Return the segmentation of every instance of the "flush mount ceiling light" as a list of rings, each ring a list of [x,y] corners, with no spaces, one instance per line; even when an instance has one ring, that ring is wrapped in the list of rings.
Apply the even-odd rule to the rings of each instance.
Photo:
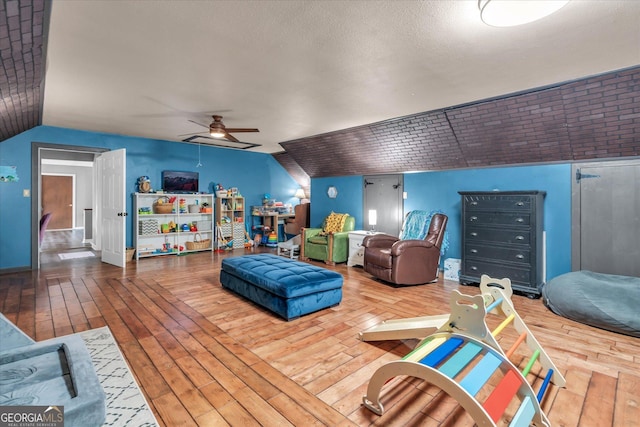
[[[498,27],[505,27],[521,25],[538,20],[551,14],[557,11],[567,4],[570,0],[478,0],[478,7],[480,11],[481,19],[487,25]]]
[[[226,132],[223,130],[215,129],[211,129],[210,134],[211,137],[216,138],[223,138],[226,136]]]

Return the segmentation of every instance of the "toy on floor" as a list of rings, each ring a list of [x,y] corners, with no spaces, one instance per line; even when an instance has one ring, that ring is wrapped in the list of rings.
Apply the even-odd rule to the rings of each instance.
[[[224,252],[226,247],[228,247],[229,243],[225,238],[222,231],[221,226],[219,223],[216,225],[216,229],[217,245],[216,252]]]
[[[412,351],[400,360],[387,363],[379,368],[371,377],[366,394],[363,398],[363,405],[380,416],[385,411],[379,399],[382,387],[395,377],[402,375],[420,378],[438,387],[455,399],[469,414],[479,426],[495,426],[509,408],[518,408],[515,412],[507,415],[511,420],[510,426],[551,425],[539,406],[550,382],[564,388],[565,380],[517,313],[500,285],[496,285],[495,280],[483,275],[484,294],[471,297],[454,290],[450,300],[451,314],[445,324],[432,335],[426,338]],[[511,323],[520,335],[505,353],[495,339]],[[533,353],[521,372],[509,359],[523,342]],[[542,366],[546,373],[537,395],[526,379],[536,361]],[[506,317],[490,334],[485,318],[487,313],[494,311]]]
[[[435,315],[401,319],[388,320],[359,333],[359,339],[363,341],[374,341],[423,338],[433,333],[444,325],[448,320],[450,316],[449,314]],[[509,278],[501,279],[494,279],[482,274],[480,288],[486,306],[495,300],[489,290],[490,287],[497,287],[501,288],[501,297],[509,300],[513,294]]]
[[[268,240],[266,244],[267,247],[277,247],[278,242],[277,235],[275,231],[271,231],[271,232],[268,237]]]
[[[297,235],[284,242],[277,243],[277,255],[286,257],[292,259],[299,259],[299,250],[301,242],[301,235]]]

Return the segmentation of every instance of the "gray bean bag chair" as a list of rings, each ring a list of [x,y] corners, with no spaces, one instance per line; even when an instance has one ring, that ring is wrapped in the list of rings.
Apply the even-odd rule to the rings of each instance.
[[[640,278],[616,275],[604,274],[587,271],[577,271],[564,274],[554,278],[544,285],[542,292],[543,301],[548,308],[558,315],[595,327],[640,338]]]

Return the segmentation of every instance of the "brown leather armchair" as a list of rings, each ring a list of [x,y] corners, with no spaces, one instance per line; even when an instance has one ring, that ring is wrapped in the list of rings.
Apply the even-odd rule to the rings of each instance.
[[[363,241],[364,253],[364,270],[378,278],[397,285],[413,285],[429,283],[437,279],[439,270],[440,250],[443,240],[448,217],[443,214],[433,214],[424,239],[409,239],[405,240],[386,234],[377,234],[365,237]],[[403,225],[403,235],[410,219],[413,212],[424,215],[424,211],[413,211],[408,214]]]
[[[310,212],[310,203],[305,203],[294,206],[294,217],[285,220],[284,229],[285,234],[290,235],[296,235],[301,234],[303,228],[309,228]]]

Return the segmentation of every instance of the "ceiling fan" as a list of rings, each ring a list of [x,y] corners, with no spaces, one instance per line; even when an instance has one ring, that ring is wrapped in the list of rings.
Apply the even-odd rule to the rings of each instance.
[[[259,132],[259,129],[255,128],[227,128],[222,121],[223,117],[219,115],[212,115],[213,122],[208,126],[202,124],[194,121],[189,119],[189,121],[196,124],[200,126],[207,127],[209,130],[208,134],[214,138],[221,139],[225,139],[229,141],[236,142],[241,142],[230,133],[251,132]],[[206,132],[197,132],[199,133],[184,134],[179,136],[203,134]]]

